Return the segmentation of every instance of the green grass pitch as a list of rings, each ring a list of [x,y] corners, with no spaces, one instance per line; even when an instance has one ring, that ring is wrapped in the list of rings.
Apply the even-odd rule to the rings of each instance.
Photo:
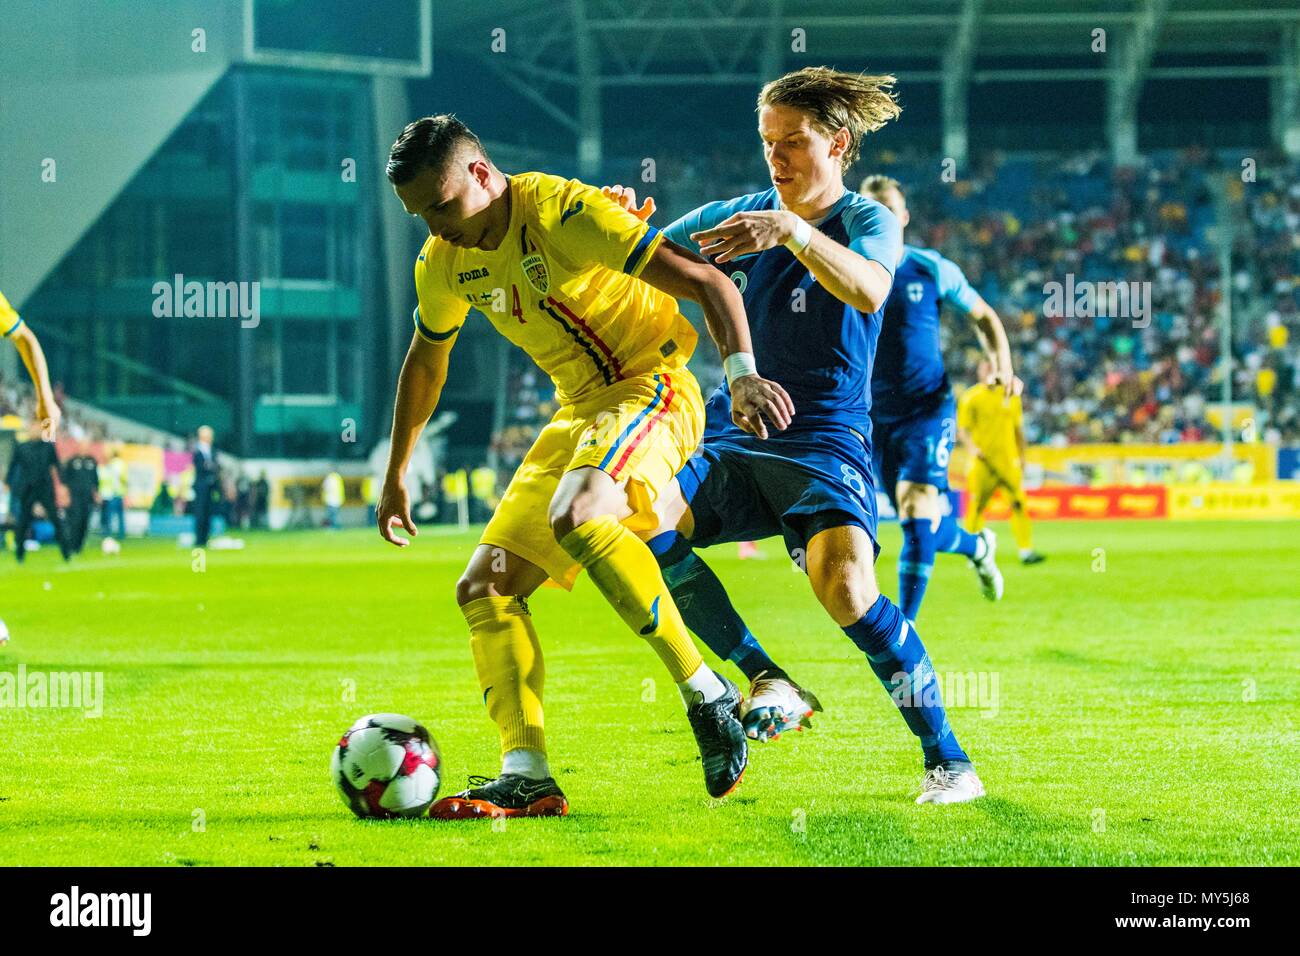
[[[920,750],[858,652],[827,618],[774,540],[764,561],[738,561],[732,546],[708,554],[763,643],[827,705],[811,731],[753,747],[745,781],[725,801],[708,800],[680,698],[650,650],[622,626],[584,578],[573,594],[545,588],[530,602],[547,654],[548,731],[553,768],[572,805],[569,818],[482,823],[357,821],[342,805],[326,769],[339,734],[363,713],[398,710],[427,722],[443,751],[446,793],[463,787],[466,774],[497,772],[496,732],[483,711],[453,587],[475,538],[426,527],[413,548],[398,553],[370,531],[249,535],[243,552],[208,552],[205,571],[171,541],[127,542],[120,557],[88,554],[67,568],[46,548],[19,570],[0,553],[0,611],[14,638],[0,653],[0,671],[103,671],[103,716],[70,709],[0,708],[0,865],[714,864],[1295,864],[1300,862],[1300,585],[1300,534],[1295,523],[1043,523],[1036,530],[1048,564],[1022,569],[1002,525],[1006,599],[984,603],[964,559],[940,555],[919,628],[947,688],[958,674],[983,676],[985,690],[950,708],[952,724],[979,768],[990,795],[967,806],[919,807]],[[896,593],[897,527],[885,526],[878,575],[886,593]]]

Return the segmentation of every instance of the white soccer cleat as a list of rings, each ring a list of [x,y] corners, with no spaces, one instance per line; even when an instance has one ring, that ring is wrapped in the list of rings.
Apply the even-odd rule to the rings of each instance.
[[[814,711],[821,711],[822,707],[815,695],[786,678],[777,676],[767,677],[764,670],[752,681],[749,694],[740,706],[740,717],[747,736],[761,742],[779,738],[781,733],[791,729],[800,730],[811,725],[810,719]]]
[[[969,563],[975,570],[978,576],[982,593],[987,600],[996,602],[1002,598],[1004,590],[1003,577],[996,563],[996,553],[997,541],[996,536],[990,529],[982,529],[978,536],[985,546],[983,555],[978,559],[969,559]]]
[[[942,764],[927,771],[922,783],[922,792],[916,800],[916,804],[950,804],[970,801],[985,795],[985,790],[972,765],[968,763],[952,761],[947,764]]]

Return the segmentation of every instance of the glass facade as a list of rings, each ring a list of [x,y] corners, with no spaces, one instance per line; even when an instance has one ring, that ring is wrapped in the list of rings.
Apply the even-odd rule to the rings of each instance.
[[[209,422],[228,451],[247,456],[361,457],[379,436],[385,412],[378,397],[391,376],[380,364],[386,351],[383,297],[376,275],[375,147],[370,111],[370,81],[365,77],[242,67],[230,71],[189,115],[36,291],[27,310],[42,316],[41,337],[68,392],[104,408],[182,435]],[[173,294],[177,276],[206,290],[200,315],[188,314]],[[341,441],[348,420],[355,423],[355,442]],[[244,304],[245,318],[224,307]],[[259,313],[255,327],[249,314],[256,303]]]

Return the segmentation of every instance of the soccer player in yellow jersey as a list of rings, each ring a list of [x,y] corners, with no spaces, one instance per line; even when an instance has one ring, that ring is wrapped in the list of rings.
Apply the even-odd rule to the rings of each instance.
[[[569,589],[582,568],[627,624],[653,647],[681,690],[700,749],[709,795],[722,796],[738,783],[747,759],[738,688],[706,667],[641,536],[657,527],[655,500],[694,451],[703,427],[703,400],[687,365],[697,336],[677,307],[675,295],[700,302],[731,382],[736,422],[761,437],[788,424],[795,409],[781,387],[757,376],[742,297],[727,276],[672,242],[591,186],[534,171],[507,177],[494,166],[475,135],[454,116],[419,119],[405,129],[391,150],[386,173],[408,213],[425,219],[430,233],[414,265],[418,298],[413,339],[399,379],[388,469],[377,513],[382,536],[403,547],[396,525],[415,535],[403,475],[419,433],[437,405],[454,340],[472,306],[482,312],[501,334],[526,351],[554,381],[559,407],[517,470],[456,588],[486,706],[501,733],[502,775],[435,803],[431,814],[442,819],[564,814],[568,803],[547,768],[542,705],[543,655],[525,599],[549,578]]]
[[[13,308],[1,292],[0,295],[0,334],[17,348],[35,388],[36,394],[36,417],[45,440],[54,440],[60,421],[61,413],[54,398],[44,354],[36,335]]]
[[[1010,499],[1012,532],[1017,542],[1021,563],[1029,565],[1046,559],[1033,548],[1031,527],[1022,486],[1026,444],[1023,429],[1023,411],[1019,395],[1008,396],[1004,385],[993,381],[990,362],[981,361],[977,370],[981,381],[964,392],[958,404],[958,423],[959,437],[968,454],[967,484],[970,502],[966,527],[975,534],[983,528],[985,511],[999,487],[1005,490]]]

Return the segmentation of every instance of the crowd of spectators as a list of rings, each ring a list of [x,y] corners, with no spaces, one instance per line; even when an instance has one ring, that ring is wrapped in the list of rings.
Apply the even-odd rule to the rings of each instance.
[[[847,178],[854,188],[867,173],[884,172],[902,181],[912,217],[904,241],[937,249],[960,265],[973,285],[1002,314],[1025,389],[1026,434],[1032,443],[1215,441],[1222,435],[1221,306],[1224,289],[1216,230],[1223,209],[1234,236],[1229,283],[1233,291],[1233,421],[1243,438],[1290,444],[1300,440],[1300,164],[1273,158],[1191,149],[1154,155],[1131,167],[1114,168],[1102,152],[1053,157],[986,154],[951,178],[933,158],[910,153],[867,155]],[[661,226],[702,202],[769,188],[761,153],[749,142],[661,160],[653,183],[632,183],[657,199]],[[513,387],[512,407],[520,416],[495,436],[507,475],[549,413],[535,370]],[[1080,315],[1053,307],[1046,286],[1123,283],[1138,294],[1124,314]],[[970,383],[978,355],[974,333],[961,321],[944,322],[946,361],[955,384]]]

